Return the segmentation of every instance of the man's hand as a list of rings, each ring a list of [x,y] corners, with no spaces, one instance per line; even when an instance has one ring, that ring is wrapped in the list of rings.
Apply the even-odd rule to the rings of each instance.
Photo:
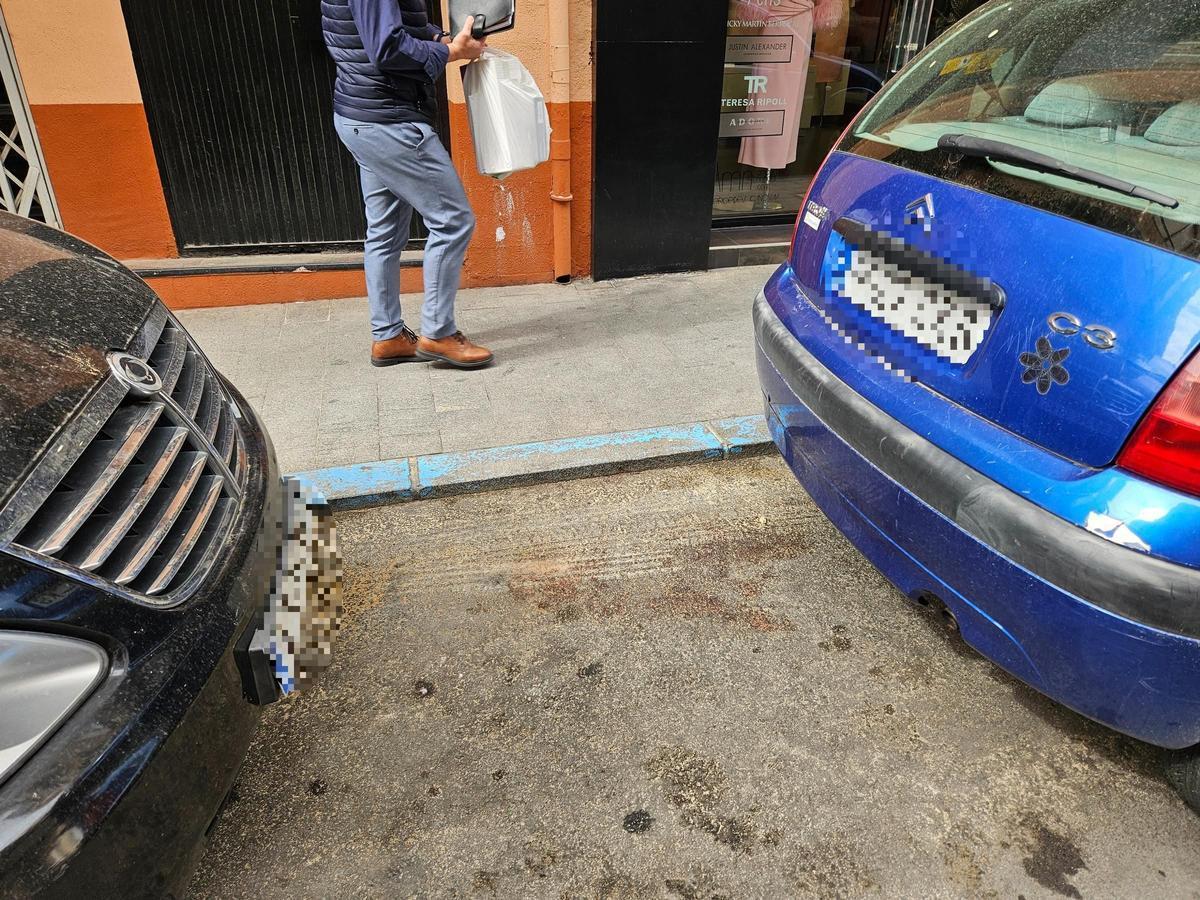
[[[454,62],[462,60],[475,60],[479,58],[486,46],[486,40],[476,40],[472,35],[474,16],[467,18],[463,28],[449,43],[449,61]]]

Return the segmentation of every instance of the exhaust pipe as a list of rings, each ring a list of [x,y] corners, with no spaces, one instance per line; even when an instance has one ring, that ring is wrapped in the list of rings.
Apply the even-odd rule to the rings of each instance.
[[[916,595],[914,599],[919,606],[935,615],[947,631],[956,634],[960,632],[959,624],[955,615],[940,598],[930,592],[923,592]]]

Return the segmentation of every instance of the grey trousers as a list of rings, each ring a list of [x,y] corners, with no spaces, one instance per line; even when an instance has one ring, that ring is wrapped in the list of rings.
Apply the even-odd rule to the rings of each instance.
[[[357,122],[335,115],[335,126],[341,140],[359,164],[367,223],[365,266],[373,339],[379,341],[397,336],[405,326],[400,306],[400,259],[410,235],[413,209],[420,213],[429,231],[424,260],[424,297],[420,331],[424,336],[436,339],[455,333],[454,303],[459,286],[464,257],[475,228],[475,219],[460,179],[439,137],[429,125],[413,123],[379,124]]]

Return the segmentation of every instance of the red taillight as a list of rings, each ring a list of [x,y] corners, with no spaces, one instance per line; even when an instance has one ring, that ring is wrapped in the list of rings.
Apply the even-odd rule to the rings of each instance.
[[[1178,373],[1141,423],[1118,458],[1118,465],[1155,482],[1200,496],[1200,352]]]

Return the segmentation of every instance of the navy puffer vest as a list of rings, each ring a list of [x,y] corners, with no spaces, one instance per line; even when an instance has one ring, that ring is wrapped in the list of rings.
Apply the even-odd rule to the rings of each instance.
[[[334,87],[334,108],[336,113],[351,120],[378,123],[419,122],[436,125],[437,102],[434,86],[424,79],[381,72],[370,59],[354,21],[348,0],[322,0],[321,7],[325,42],[337,66],[337,75]],[[424,0],[388,0],[399,4],[405,29],[422,40],[428,37],[430,23]]]

